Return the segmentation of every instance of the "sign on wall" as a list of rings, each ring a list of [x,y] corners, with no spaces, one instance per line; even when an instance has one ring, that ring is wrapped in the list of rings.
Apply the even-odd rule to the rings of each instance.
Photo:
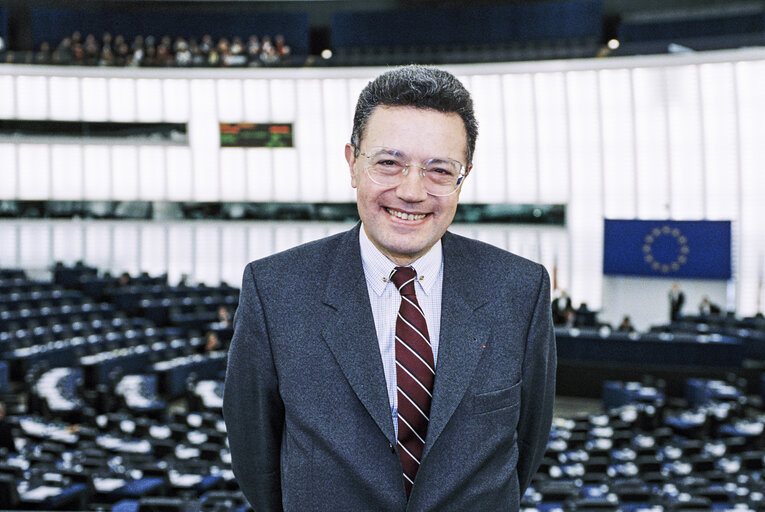
[[[220,123],[220,147],[259,147],[278,148],[293,147],[293,127],[292,123]]]

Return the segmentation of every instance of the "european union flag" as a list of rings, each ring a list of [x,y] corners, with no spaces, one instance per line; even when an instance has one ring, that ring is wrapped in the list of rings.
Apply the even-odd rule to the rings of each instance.
[[[604,275],[629,275],[674,278],[694,278],[728,280],[731,278],[731,221],[680,221],[658,220],[622,220],[606,219],[604,230],[604,248],[603,269]]]

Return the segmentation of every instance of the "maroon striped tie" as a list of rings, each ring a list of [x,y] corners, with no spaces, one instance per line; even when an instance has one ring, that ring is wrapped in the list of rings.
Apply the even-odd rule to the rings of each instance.
[[[396,267],[391,278],[401,294],[401,302],[396,323],[395,332],[396,341],[395,348],[398,410],[398,448],[402,464],[406,495],[409,496],[422,457],[429,419],[435,367],[433,353],[430,343],[426,320],[416,298],[414,283],[416,279],[416,271],[410,267]]]

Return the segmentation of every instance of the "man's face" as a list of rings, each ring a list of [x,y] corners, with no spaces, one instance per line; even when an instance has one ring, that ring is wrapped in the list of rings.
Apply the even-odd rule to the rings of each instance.
[[[349,143],[344,150],[350,169],[352,186],[357,189],[357,207],[366,233],[375,246],[397,265],[406,266],[428,252],[433,245],[440,239],[453,220],[459,197],[459,189],[451,195],[438,197],[429,194],[425,191],[418,169],[413,166],[397,187],[387,187],[374,183],[366,172],[367,159],[361,155],[354,157],[354,148]],[[360,152],[365,153],[374,146],[397,150],[408,156],[411,162],[420,165],[433,157],[453,159],[465,163],[467,150],[467,136],[463,121],[458,114],[410,107],[394,107],[378,106],[370,116],[360,142]]]

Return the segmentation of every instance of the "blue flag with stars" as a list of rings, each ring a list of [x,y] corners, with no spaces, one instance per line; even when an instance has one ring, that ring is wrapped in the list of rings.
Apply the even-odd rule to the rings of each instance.
[[[604,248],[603,269],[604,275],[622,275],[676,278],[693,278],[727,280],[731,279],[731,221],[626,220],[606,219],[604,229]]]

